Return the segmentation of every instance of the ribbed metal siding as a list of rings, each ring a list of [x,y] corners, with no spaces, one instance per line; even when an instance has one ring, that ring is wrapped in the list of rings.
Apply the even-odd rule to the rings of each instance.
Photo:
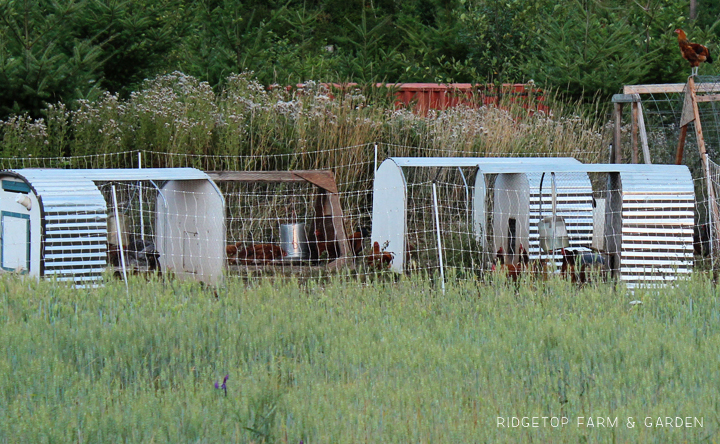
[[[77,169],[69,170],[47,169],[31,169],[15,170],[15,171],[28,177],[31,175],[35,177],[44,177],[48,175],[64,181],[79,180],[104,181],[135,181],[154,180],[158,181],[165,180],[208,180],[209,176],[203,171],[193,168],[144,168],[142,169]]]
[[[593,231],[593,209],[592,204],[593,194],[592,185],[586,173],[557,173],[556,178],[556,191],[557,215],[564,218],[570,241],[571,247],[590,247],[592,243]],[[530,191],[529,244],[529,254],[532,259],[537,259],[540,255],[538,224],[540,220],[540,182],[542,175],[538,173],[527,173]],[[546,174],[543,183],[542,216],[547,217],[552,215],[552,183],[550,174]],[[561,256],[557,254],[556,259],[560,260]]]
[[[621,278],[631,289],[643,285],[658,285],[675,280],[680,276],[689,274],[692,270],[693,260],[694,192],[692,177],[686,168],[671,172],[621,173],[623,207],[622,212],[622,240],[620,268]]]
[[[67,170],[16,170],[15,172],[26,178],[34,188],[42,204],[43,230],[42,261],[43,275],[62,281],[73,281],[77,286],[96,285],[101,279],[107,262],[107,205],[100,191],[91,180],[66,177]]]

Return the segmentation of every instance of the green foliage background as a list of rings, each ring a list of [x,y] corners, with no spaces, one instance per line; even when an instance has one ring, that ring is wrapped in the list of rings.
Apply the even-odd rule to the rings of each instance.
[[[220,89],[231,74],[252,70],[262,84],[292,84],[308,80],[372,82],[522,82],[530,80],[565,90],[575,98],[605,97],[620,90],[622,84],[639,82],[656,83],[683,81],[689,69],[680,56],[672,30],[683,26],[692,40],[705,43],[715,52],[720,30],[715,23],[720,7],[700,1],[697,20],[688,20],[689,3],[667,0],[505,0],[248,0],[146,1],[74,0],[59,2],[44,0],[0,0],[0,119],[27,112],[33,117],[41,117],[47,104],[62,102],[73,108],[79,99],[97,99],[105,90],[126,97],[146,79],[178,70]],[[703,66],[703,74],[717,73],[715,66]]]

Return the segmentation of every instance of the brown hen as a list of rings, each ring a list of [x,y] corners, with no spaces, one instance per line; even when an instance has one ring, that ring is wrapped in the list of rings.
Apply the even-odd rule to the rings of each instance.
[[[683,30],[678,28],[674,32],[678,34],[678,41],[682,55],[690,64],[691,68],[691,76],[696,76],[700,63],[705,62],[710,63],[714,62],[707,47],[701,44],[689,42],[685,33]]]

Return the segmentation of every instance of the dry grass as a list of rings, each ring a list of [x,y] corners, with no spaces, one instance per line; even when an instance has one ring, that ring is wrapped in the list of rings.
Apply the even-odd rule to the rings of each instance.
[[[376,143],[389,148],[394,155],[494,156],[531,155],[573,156],[585,161],[596,161],[610,135],[601,123],[584,117],[579,106],[567,105],[558,100],[548,100],[553,114],[533,113],[507,102],[500,108],[483,106],[478,108],[462,106],[421,115],[404,108],[396,109],[385,90],[356,88],[343,91],[329,89],[310,81],[303,90],[266,89],[248,74],[230,76],[224,90],[216,95],[206,83],[180,73],[174,73],[150,80],[126,101],[108,93],[96,102],[80,101],[76,110],[69,110],[62,104],[48,107],[47,119],[33,120],[21,115],[0,123],[0,151],[4,158],[99,155],[130,151],[159,153],[151,159],[155,167],[182,162],[211,169],[254,169],[333,168],[356,165],[369,159],[367,144]],[[116,162],[127,162],[122,156]]]

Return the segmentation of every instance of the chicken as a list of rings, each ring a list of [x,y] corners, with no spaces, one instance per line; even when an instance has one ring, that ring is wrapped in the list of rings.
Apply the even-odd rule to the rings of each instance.
[[[520,256],[520,260],[517,266],[518,270],[518,275],[527,275],[535,279],[546,280],[549,276],[547,261],[540,259],[531,260],[527,251],[521,243],[518,250],[518,255]]]
[[[139,268],[145,268],[150,271],[157,270],[159,269],[159,259],[160,255],[157,251],[153,242],[148,240],[142,239],[133,240],[131,235],[129,248],[130,256],[130,260],[131,264],[135,265]]]
[[[599,253],[594,251],[573,251],[561,249],[562,258],[561,275],[565,278],[570,277],[571,282],[583,284],[594,282],[607,280],[608,269],[606,258]]]
[[[575,268],[576,264],[575,252],[573,251],[562,248],[561,251],[562,258],[561,267],[561,275],[565,280],[569,276],[572,283],[577,282],[577,276]]]
[[[522,273],[522,269],[520,267],[506,261],[505,253],[503,247],[500,247],[496,254],[496,259],[492,266],[492,271],[499,271],[507,274],[508,278],[512,279],[513,281],[517,281]]]
[[[233,265],[237,263],[237,255],[238,249],[236,244],[226,245],[226,254],[227,260],[229,264]]]
[[[363,249],[363,241],[370,236],[370,232],[366,228],[362,227],[352,235],[349,240],[351,244],[352,250],[355,256],[359,256]]]
[[[239,262],[243,264],[263,264],[287,256],[287,252],[279,246],[272,244],[255,244],[248,247],[242,248],[242,243],[238,243],[233,246],[230,245],[225,248],[228,255],[228,263],[233,264]],[[229,254],[235,252],[232,256]]]
[[[160,255],[157,251],[153,242],[149,240],[141,239],[136,239],[130,235],[128,245],[124,245],[125,259],[125,264],[129,269],[137,271],[141,270],[148,271],[154,271],[160,269],[159,261]],[[108,243],[108,263],[113,266],[118,267],[122,265],[119,246],[111,243]]]
[[[311,232],[308,239],[308,244],[310,252],[310,257],[311,261],[316,262],[323,259],[328,260],[332,260],[337,259],[340,255],[340,250],[338,242],[333,240],[328,240],[328,237],[324,227],[320,226],[320,227]]]
[[[394,254],[390,252],[382,251],[378,242],[377,241],[373,243],[373,249],[370,255],[367,256],[366,259],[367,264],[371,267],[380,270],[384,270],[389,269],[392,262],[394,258]]]
[[[696,76],[700,63],[705,62],[710,63],[714,62],[707,47],[701,44],[689,42],[685,33],[683,30],[678,28],[674,32],[678,34],[678,41],[683,58],[689,62],[691,67],[691,76]]]
[[[520,257],[520,264],[519,264],[522,269],[527,270],[530,268],[530,261],[528,252],[525,249],[522,244],[520,244],[518,253]]]

